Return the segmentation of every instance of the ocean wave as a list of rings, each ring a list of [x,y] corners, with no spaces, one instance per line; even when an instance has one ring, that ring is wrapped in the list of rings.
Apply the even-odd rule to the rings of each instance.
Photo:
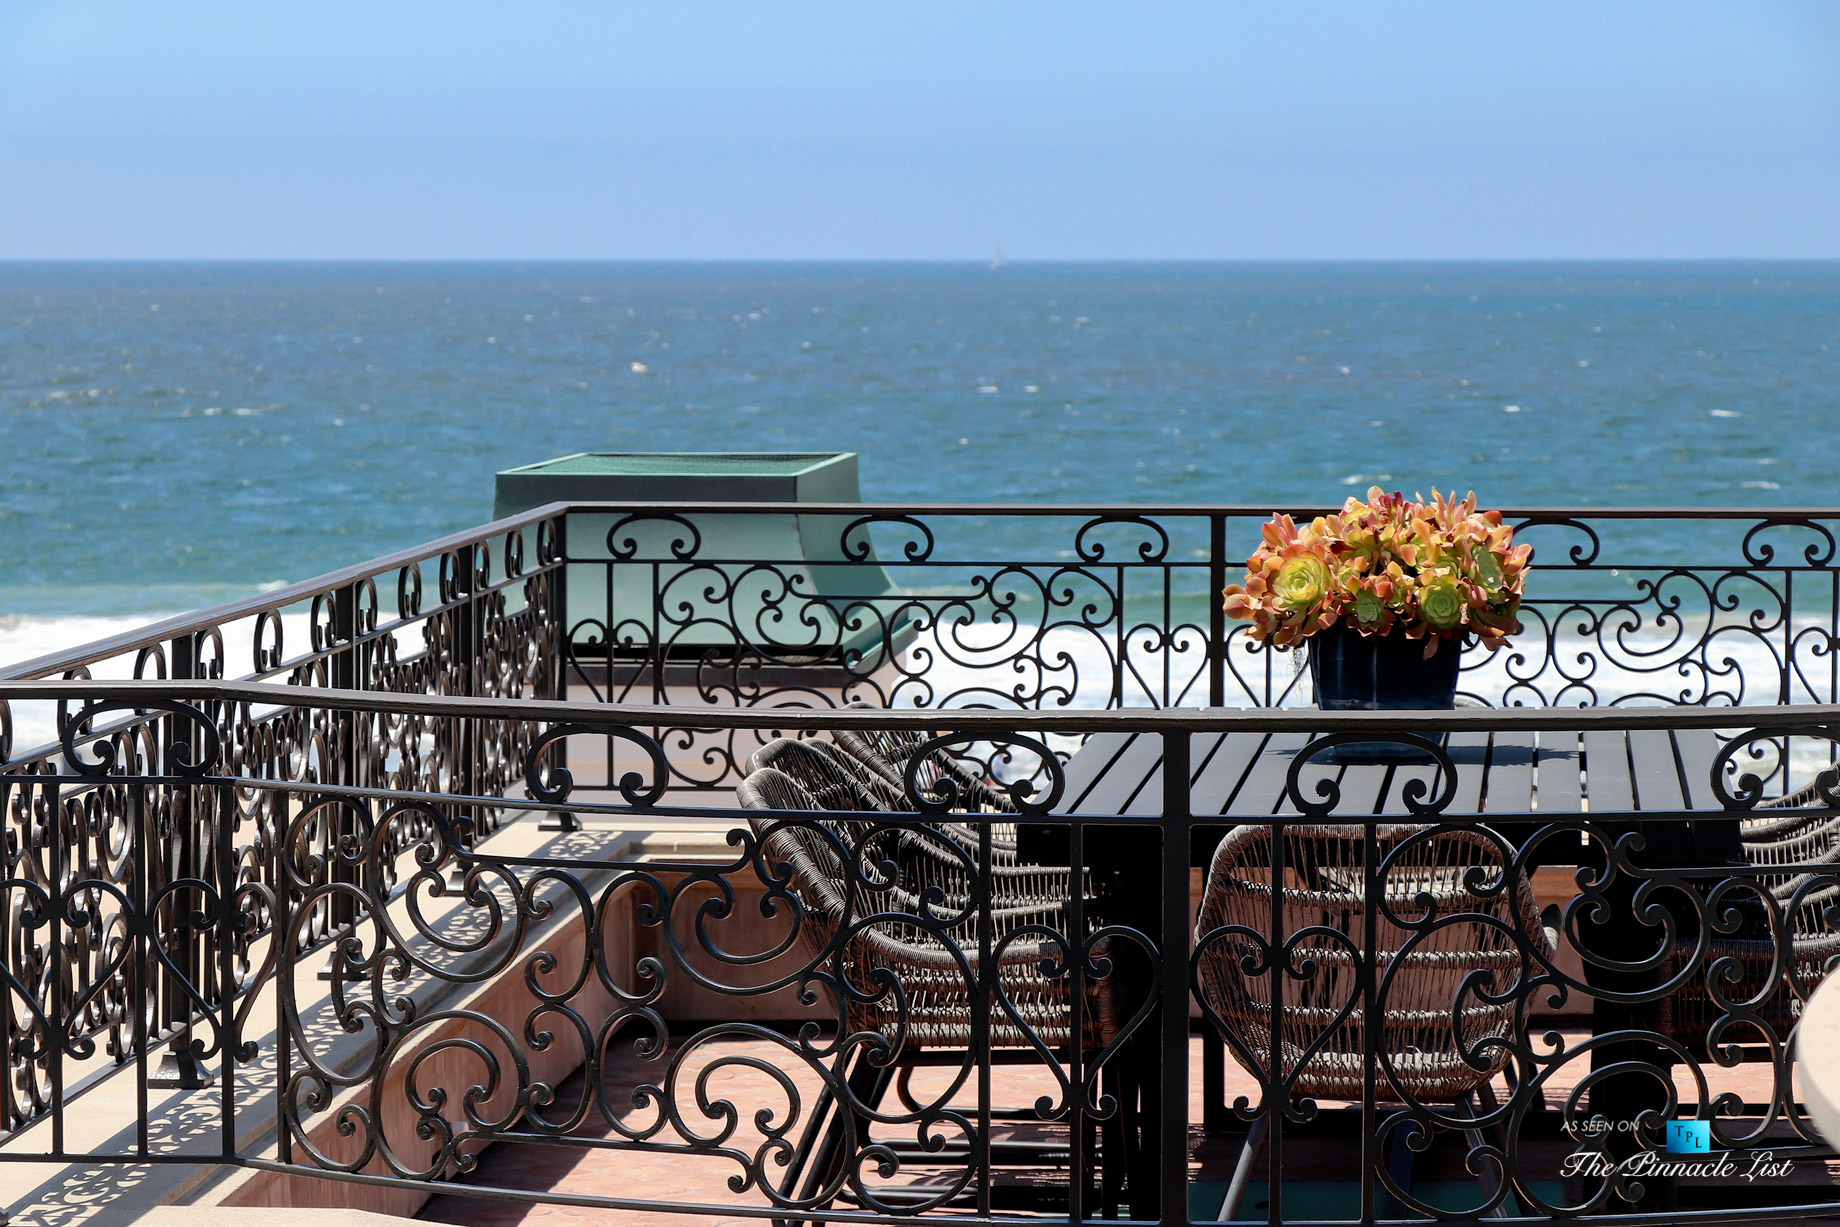
[[[893,697],[902,706],[919,697],[932,706],[1037,706],[1052,710],[1095,708],[1206,707],[1208,698],[1203,633],[1176,634],[1165,649],[1146,634],[1126,638],[1124,681],[1118,694],[1112,689],[1120,638],[1115,629],[1053,628],[1031,643],[1029,631],[1006,625],[981,624],[922,633],[906,650],[905,668],[925,671],[923,681],[903,683]],[[1704,627],[1686,626],[1677,634],[1667,630],[1634,631],[1607,644],[1561,636],[1543,663],[1537,650],[1470,655],[1459,683],[1459,692],[1489,706],[1623,702],[1634,707],[1698,701],[1711,692],[1713,704],[1729,704],[1728,693],[1741,692],[1747,705],[1774,705],[1781,677],[1781,630],[1771,640],[1725,628],[1695,657]],[[1272,660],[1271,679],[1282,709],[1313,707],[1315,698],[1303,656],[1287,653]],[[1822,739],[1796,738],[1789,749],[1792,786],[1804,785],[1834,761],[1834,746]],[[1225,707],[1241,710],[1260,706],[1247,684],[1262,685],[1266,676],[1261,655],[1247,651],[1237,677],[1229,673]],[[1828,700],[1815,676],[1791,681],[1791,698],[1800,704]],[[1795,626],[1793,640],[1820,625]],[[1056,749],[1071,750],[1074,743],[1049,739]],[[1739,716],[1728,734],[1747,727]],[[1821,668],[1831,668],[1831,657],[1820,657]]]
[[[143,630],[176,614],[155,613],[138,616],[99,617],[85,616],[44,617],[29,615],[0,616],[0,666],[8,668]],[[24,701],[12,704],[13,745],[21,750],[47,745],[56,740],[56,705],[48,702]],[[245,618],[222,625],[223,674],[234,679],[253,673],[255,618]],[[91,677],[107,680],[134,678],[137,652],[129,651],[98,660],[88,666]],[[305,612],[282,613],[282,633],[290,655],[303,653],[310,642],[309,615]],[[144,671],[144,676],[162,677],[167,671],[157,665]]]

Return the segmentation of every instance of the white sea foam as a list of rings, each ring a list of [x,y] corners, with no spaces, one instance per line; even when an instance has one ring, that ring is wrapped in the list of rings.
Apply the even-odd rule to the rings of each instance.
[[[1783,632],[1762,638],[1739,626],[1724,626],[1699,650],[1703,627],[1689,624],[1678,635],[1651,629],[1587,639],[1560,633],[1548,659],[1541,660],[1537,643],[1524,640],[1519,648],[1468,656],[1459,689],[1493,706],[1509,702],[1574,706],[1589,702],[1695,702],[1771,704],[1778,700]],[[1113,704],[1113,663],[1122,648],[1117,628],[1055,627],[1031,644],[1032,631],[985,623],[921,635],[906,651],[907,668],[923,669],[936,701],[961,692],[971,702],[1007,699],[1031,704],[1036,691],[1053,692],[1052,707],[1064,692],[1071,707],[1101,707]],[[1127,666],[1121,705],[1203,707],[1207,699],[1202,630],[1178,632],[1167,649],[1158,645],[1148,631],[1121,638]],[[1226,706],[1255,707],[1265,701],[1266,665],[1263,654],[1238,637],[1230,651]],[[1799,662],[1806,673],[1791,678],[1792,703],[1828,702],[1834,685],[1832,656],[1817,656],[1816,622],[1795,628],[1806,657]],[[1270,689],[1283,692],[1302,662],[1297,655],[1283,652],[1272,658]],[[1312,701],[1307,678],[1298,680],[1282,706],[1305,706]]]
[[[103,640],[158,620],[160,615],[148,617],[50,617],[16,616],[0,618],[0,665],[11,666],[93,642]],[[13,745],[22,750],[49,742],[55,738],[55,706],[30,700],[12,703]],[[132,677],[132,657],[123,664],[111,660],[91,671],[98,677]]]
[[[1612,639],[1608,645],[1560,635],[1552,659],[1517,661],[1512,649],[1469,660],[1459,688],[1490,706],[1625,702],[1649,707],[1664,701],[1696,702],[1710,694],[1713,704],[1729,705],[1736,694],[1747,706],[1774,704],[1779,694],[1781,633],[1774,637],[1776,647],[1731,627],[1721,633],[1699,654],[1680,648],[1700,643],[1700,628],[1688,626],[1678,638],[1652,630]],[[958,706],[1004,706],[1014,702],[1056,711],[1113,705],[1113,660],[1118,644],[1116,633],[1052,628],[1019,660],[1026,637],[1008,627],[982,624],[953,632],[944,646],[933,631],[923,634],[908,648],[907,668],[925,668],[932,701]],[[1173,640],[1174,651],[1156,649],[1142,633],[1129,640],[1122,706],[1201,708],[1209,698],[1200,631]],[[1228,675],[1226,707],[1258,707],[1266,680],[1265,659],[1236,640],[1231,658],[1244,682]],[[1315,703],[1307,669],[1298,677],[1300,657],[1287,653],[1271,659],[1271,688],[1282,694],[1277,706],[1302,709]],[[1801,664],[1811,672],[1791,678],[1791,701],[1804,704],[1830,700],[1832,656],[1810,657]],[[1798,788],[1835,759],[1833,745],[1805,737],[1792,744],[1792,780]],[[1161,689],[1165,667],[1174,681],[1167,696]]]
[[[141,616],[105,617],[81,616],[50,617],[18,616],[0,618],[0,666],[9,667],[144,629],[173,615],[157,613]],[[56,705],[50,702],[19,701],[12,704],[13,745],[20,750],[47,744],[56,738]],[[221,626],[224,675],[232,679],[253,673],[256,618],[244,618]],[[288,657],[307,653],[311,643],[308,614],[303,611],[282,614],[282,643]],[[98,679],[126,679],[134,677],[137,653],[129,650],[88,664],[90,675]],[[158,669],[147,669],[144,676],[161,676]]]
[[[80,616],[56,617],[22,616],[0,617],[0,666],[10,666],[67,649],[102,640],[158,621],[170,615],[154,614],[144,617],[102,617]],[[130,676],[132,663],[130,659],[129,671],[110,676]]]

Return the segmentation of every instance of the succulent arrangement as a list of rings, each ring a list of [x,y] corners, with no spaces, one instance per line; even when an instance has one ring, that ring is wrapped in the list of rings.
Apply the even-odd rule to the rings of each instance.
[[[1425,639],[1424,657],[1434,656],[1441,643],[1473,634],[1491,651],[1507,645],[1509,636],[1521,630],[1518,612],[1531,546],[1513,544],[1513,531],[1495,510],[1477,512],[1474,491],[1458,502],[1434,491],[1429,502],[1372,487],[1365,502],[1350,497],[1339,514],[1319,517],[1300,529],[1289,515],[1278,514],[1262,527],[1262,544],[1247,562],[1246,582],[1224,588],[1226,614],[1254,623],[1250,633],[1256,641],[1288,648],[1340,622],[1370,637],[1400,632],[1410,639]]]

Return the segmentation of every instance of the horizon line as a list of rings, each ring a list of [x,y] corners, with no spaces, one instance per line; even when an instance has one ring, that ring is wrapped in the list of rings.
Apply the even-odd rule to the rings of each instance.
[[[1156,265],[1187,264],[1253,265],[1340,264],[1738,264],[1840,263],[1840,255],[1812,256],[1652,256],[1281,256],[1259,257],[1186,256],[1155,257],[1006,257],[1002,266],[993,266],[988,257],[820,256],[226,256],[0,256],[0,265],[109,264],[304,264],[332,265],[541,264],[758,264],[763,265],[822,264],[845,265],[888,264],[980,266],[994,272],[1019,265],[1115,264]]]

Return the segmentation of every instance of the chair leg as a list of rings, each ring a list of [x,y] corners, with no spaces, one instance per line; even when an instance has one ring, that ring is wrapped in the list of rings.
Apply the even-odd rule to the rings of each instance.
[[[824,1185],[824,1172],[829,1168],[843,1134],[843,1105],[830,1087],[824,1087],[811,1108],[811,1121],[807,1122],[780,1190],[787,1198],[807,1199]],[[865,1060],[859,1051],[844,1079],[846,1085],[854,1085]],[[792,1192],[796,1184],[799,1192]]]
[[[1126,1137],[1125,1122],[1129,1109],[1124,1102],[1124,1091],[1119,1072],[1109,1064],[1101,1074],[1101,1094],[1113,1098],[1117,1110],[1101,1124],[1102,1149],[1100,1205],[1103,1218],[1116,1219],[1119,1214],[1123,1181],[1129,1165],[1129,1148]]]
[[[1160,1128],[1161,1116],[1160,1054],[1146,1042],[1127,1046],[1121,1054],[1130,1062],[1126,1075],[1126,1099],[1134,1108],[1126,1134],[1129,1147],[1126,1186],[1130,1191],[1130,1208],[1133,1219],[1160,1219],[1160,1182],[1162,1161]]]
[[[844,1151],[846,1127],[853,1122],[859,1133],[866,1137],[868,1121],[838,1097],[822,1140],[815,1153],[799,1196],[801,1200],[812,1198],[843,1171],[850,1158]],[[893,1081],[895,1068],[870,1064],[866,1053],[860,1053],[845,1081],[853,1100],[870,1109],[878,1108]]]
[[[1502,1071],[1504,1080],[1511,1096],[1518,1092],[1519,1083],[1514,1066],[1511,1062]],[[1544,1111],[1547,1107],[1543,1084],[1536,1082],[1530,1107],[1534,1110]],[[1495,1104],[1493,1097],[1493,1091],[1488,1084],[1484,1084],[1483,1090],[1488,1099],[1489,1110],[1493,1111]]]
[[[807,1174],[814,1148],[826,1134],[826,1123],[835,1101],[833,1092],[826,1086],[814,1101],[811,1114],[798,1140],[779,1189],[781,1196],[789,1198],[795,1197],[794,1189]],[[798,1220],[786,1219],[774,1219],[773,1227],[794,1227]]]
[[[1477,1119],[1474,1092],[1466,1092],[1457,1098],[1453,1105],[1457,1116],[1470,1121]],[[1485,1198],[1493,1199],[1501,1187],[1499,1177],[1491,1167],[1477,1177]],[[1465,1127],[1463,1131],[1468,1148],[1466,1159],[1486,1144],[1481,1129],[1472,1125]],[[1507,1202],[1505,1198],[1485,1217],[1502,1218],[1508,1217]],[[1486,1097],[1492,1102],[1494,1096],[1490,1092]],[[1486,1083],[1483,1089],[1487,1091]]]
[[[1092,1217],[1095,1207],[1100,1207],[1103,1183],[1102,1166],[1104,1159],[1102,1148],[1100,1124],[1089,1117],[1081,1117],[1081,1130],[1084,1135],[1084,1154],[1087,1160],[1083,1168],[1069,1171],[1070,1189],[1075,1181],[1079,1181],[1082,1189],[1082,1217]]]
[[[1500,1109],[1500,1103],[1492,1083],[1484,1081],[1476,1090],[1477,1115],[1493,1115]],[[1491,1128],[1491,1136],[1494,1143],[1504,1153],[1510,1153],[1512,1148],[1505,1122],[1498,1120]],[[1510,1077],[1509,1086],[1512,1091],[1513,1084]]]
[[[1269,1114],[1257,1116],[1251,1123],[1225,1197],[1215,1217],[1220,1221],[1229,1221],[1235,1216],[1242,1201],[1258,1154],[1262,1150]]]
[[[1407,1129],[1395,1127],[1390,1136],[1386,1161],[1388,1174],[1401,1192],[1410,1193],[1415,1159],[1415,1153],[1407,1144]],[[1388,1218],[1408,1217],[1412,1211],[1383,1188],[1381,1196],[1376,1198],[1375,1212],[1377,1217]]]
[[[923,1110],[922,1105],[917,1102],[912,1093],[911,1082],[917,1066],[909,1064],[902,1067],[895,1084],[897,1101],[905,1112],[918,1113]]]
[[[1203,1130],[1210,1135],[1226,1131],[1232,1117],[1227,1105],[1225,1088],[1226,1042],[1212,1027],[1203,1030],[1201,1042],[1203,1057]]]

